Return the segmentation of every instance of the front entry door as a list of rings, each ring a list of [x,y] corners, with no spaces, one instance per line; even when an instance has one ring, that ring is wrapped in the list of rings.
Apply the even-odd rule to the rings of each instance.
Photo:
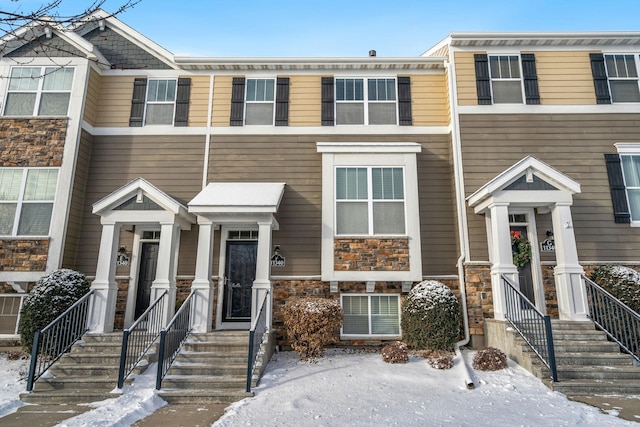
[[[139,270],[137,286],[136,304],[135,311],[135,319],[139,318],[150,305],[151,287],[156,275],[156,271],[158,258],[159,242],[144,242],[142,244]]]
[[[223,321],[228,321],[232,322],[236,321],[245,322],[250,321],[251,317],[252,287],[255,278],[256,270],[257,248],[257,241],[227,241],[226,248],[226,263],[224,285],[223,316]]]
[[[518,266],[518,271],[520,290],[535,306],[535,297],[534,284],[532,270],[532,264],[530,259],[526,264],[522,266]],[[524,225],[510,225],[510,232],[519,232],[523,236],[528,236],[528,227]]]

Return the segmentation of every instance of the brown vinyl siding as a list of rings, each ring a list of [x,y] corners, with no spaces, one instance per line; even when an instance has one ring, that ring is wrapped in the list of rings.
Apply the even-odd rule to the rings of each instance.
[[[84,114],[83,119],[93,126],[95,125],[97,111],[97,107],[100,102],[100,89],[102,82],[102,76],[98,74],[95,70],[91,69],[90,68],[85,102]]]
[[[321,126],[321,76],[296,76],[290,78],[289,111],[289,126]]]
[[[99,98],[100,102],[96,105],[96,110],[95,127],[128,127],[131,108],[131,103],[133,91],[134,76],[115,76],[102,76],[102,81]]]
[[[536,64],[541,101],[542,105],[596,105],[596,100],[589,56],[589,52],[535,52]]]
[[[448,104],[447,85],[447,79],[445,74],[439,75],[411,75],[411,88],[412,106],[413,126],[448,126],[450,122]]]
[[[233,76],[215,76],[214,79],[213,104],[212,109],[212,126],[219,126],[223,127],[230,126],[231,98]]]
[[[458,105],[478,105],[478,99],[477,95],[475,71],[474,53],[485,53],[483,52],[454,52],[455,64],[457,93]]]
[[[207,125],[208,115],[209,92],[210,82],[210,77],[206,75],[202,76],[180,76],[183,77],[191,77],[191,86],[188,125],[203,127]]]
[[[461,115],[460,121],[466,195],[470,195],[481,186],[526,156],[531,155],[555,168],[581,184],[582,194],[575,194],[572,209],[579,259],[583,261],[637,261],[640,244],[640,232],[626,224],[615,224],[604,158],[604,153],[616,153],[614,144],[618,142],[637,142],[640,131],[640,114],[556,114],[512,115],[503,114],[499,115]],[[484,217],[468,209],[468,218],[472,261],[484,261],[488,258]]]

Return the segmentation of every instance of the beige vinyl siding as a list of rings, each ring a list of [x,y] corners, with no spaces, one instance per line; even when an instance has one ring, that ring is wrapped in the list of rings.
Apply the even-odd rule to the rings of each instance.
[[[616,153],[614,142],[637,142],[640,131],[640,114],[586,114],[564,115],[557,114],[515,115],[496,115],[462,115],[460,119],[462,150],[466,196],[470,195],[487,182],[526,156],[531,155],[548,164],[581,184],[582,193],[575,195],[572,210],[579,257],[580,261],[637,261],[640,244],[640,233],[626,224],[615,224],[613,216],[613,211],[604,158],[604,153]],[[475,214],[469,208],[468,217],[472,261],[484,261],[488,259],[484,216]]]
[[[411,75],[412,120],[414,126],[447,126],[449,123],[449,116],[447,90],[447,82],[446,75]]]
[[[289,109],[289,126],[321,126],[321,76],[296,76],[290,78]]]
[[[191,78],[191,85],[189,111],[188,126],[198,126],[203,127],[207,125],[208,115],[209,92],[210,82],[210,77],[206,75],[204,76],[180,76]]]
[[[82,229],[80,240],[77,265],[80,270],[90,275],[94,274],[98,255],[101,233],[99,217],[92,214],[92,204],[138,177],[142,177],[181,203],[185,205],[201,190],[204,140],[203,136],[126,136],[100,137],[96,136],[93,140],[90,167],[91,173],[87,182]],[[196,245],[191,245],[197,238],[187,232],[183,232],[178,265],[178,275],[194,275]],[[192,230],[198,229],[194,224]]]
[[[231,101],[233,76],[215,76],[214,79],[213,104],[212,111],[212,126],[230,126],[230,119]]]
[[[95,127],[128,127],[131,108],[134,80],[134,76],[103,76],[101,80],[100,101],[97,105],[96,110]]]
[[[95,125],[97,111],[97,107],[100,102],[100,90],[102,81],[102,77],[94,70],[90,68],[86,95],[83,119],[93,126]]]
[[[541,101],[542,105],[596,105],[596,99],[590,61],[589,52],[535,52],[536,64]]]
[[[486,53],[484,52],[455,52],[454,55],[455,60],[456,78],[458,105],[478,105],[478,101],[476,85],[475,68],[474,53]]]

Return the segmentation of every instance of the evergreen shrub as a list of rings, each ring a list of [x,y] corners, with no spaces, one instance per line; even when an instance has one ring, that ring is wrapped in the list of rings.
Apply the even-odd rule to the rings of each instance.
[[[604,265],[596,268],[589,278],[599,285],[615,297],[623,302],[637,313],[640,313],[640,273],[628,267],[617,265]]]

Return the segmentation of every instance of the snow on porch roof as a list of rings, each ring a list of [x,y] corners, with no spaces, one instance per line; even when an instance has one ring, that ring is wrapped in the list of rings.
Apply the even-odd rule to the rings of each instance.
[[[285,183],[240,183],[218,182],[216,183],[210,183],[197,195],[188,203],[189,208],[189,212],[196,213],[276,213],[284,192]]]

